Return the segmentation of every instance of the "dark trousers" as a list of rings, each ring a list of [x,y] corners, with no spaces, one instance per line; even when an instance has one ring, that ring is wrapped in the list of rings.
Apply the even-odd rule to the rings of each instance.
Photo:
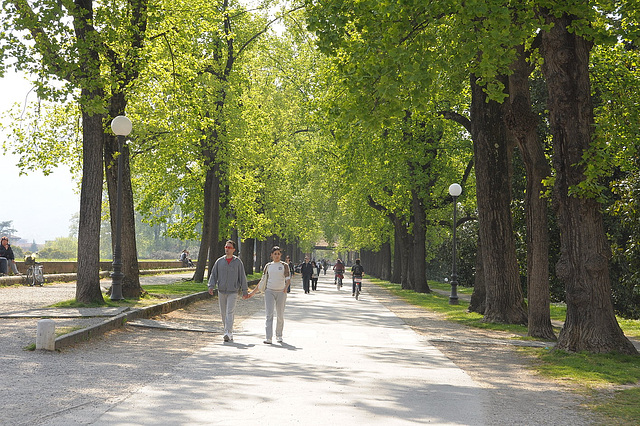
[[[312,290],[315,291],[317,290],[317,286],[318,278],[313,278],[312,276],[311,281]]]
[[[305,293],[309,293],[310,281],[310,277],[308,276],[304,276],[304,274],[302,278],[303,282],[303,288]]]

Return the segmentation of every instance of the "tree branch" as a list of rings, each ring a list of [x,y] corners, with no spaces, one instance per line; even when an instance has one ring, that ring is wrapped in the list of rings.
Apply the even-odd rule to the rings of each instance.
[[[471,121],[466,117],[458,113],[451,111],[440,111],[439,113],[443,118],[454,121],[461,125],[471,134]]]
[[[70,63],[63,59],[59,53],[60,50],[54,46],[54,44],[40,23],[36,14],[28,3],[24,0],[11,0],[10,3],[14,5],[19,16],[24,22],[23,28],[29,31],[35,43],[36,48],[43,57],[43,61],[53,74],[73,84],[75,76],[71,70]]]

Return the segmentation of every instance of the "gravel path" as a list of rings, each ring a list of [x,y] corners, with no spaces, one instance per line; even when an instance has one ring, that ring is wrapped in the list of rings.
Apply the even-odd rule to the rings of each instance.
[[[0,319],[0,355],[2,359],[0,397],[0,425],[75,424],[69,420],[75,410],[104,412],[106,408],[121,401],[142,387],[168,375],[190,356],[213,340],[221,339],[219,334],[134,327],[126,327],[59,352],[23,351],[23,347],[34,342],[37,319]],[[442,320],[440,316],[409,305],[392,296],[386,290],[365,283],[365,291],[377,298],[408,325],[431,341],[448,357],[490,393],[489,424],[496,425],[518,424],[555,425],[598,424],[595,417],[582,408],[583,399],[561,384],[545,380],[529,371],[529,359],[518,354],[512,346],[496,344],[494,339],[509,337],[502,333],[475,330]],[[73,298],[75,293],[74,284],[57,284],[43,288],[15,287],[0,288],[0,311],[15,310],[17,301],[32,308],[38,308],[57,301]],[[209,299],[194,303],[185,308],[160,316],[158,320],[219,330],[221,324],[216,300]],[[260,296],[238,301],[236,317],[238,323],[263,309],[263,300]],[[92,319],[56,320],[56,327],[83,325]],[[451,410],[464,409],[465,401],[460,400],[460,405]],[[171,275],[170,280],[180,279],[180,275]]]

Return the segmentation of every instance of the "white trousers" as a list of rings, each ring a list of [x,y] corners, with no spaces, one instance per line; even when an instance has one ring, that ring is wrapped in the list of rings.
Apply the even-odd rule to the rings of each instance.
[[[285,304],[287,297],[287,293],[282,291],[276,291],[267,289],[264,295],[266,316],[266,339],[271,341],[273,334],[273,327],[274,307],[277,318],[276,323],[276,338],[282,338],[283,334]]]

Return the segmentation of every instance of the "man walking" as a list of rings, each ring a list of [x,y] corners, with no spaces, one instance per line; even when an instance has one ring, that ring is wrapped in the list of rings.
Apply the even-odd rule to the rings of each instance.
[[[301,272],[303,283],[303,287],[305,294],[310,294],[310,282],[313,272],[313,266],[309,261],[309,257],[305,255],[304,262],[301,266]]]
[[[241,289],[243,293],[242,299],[248,298],[248,286],[243,264],[239,257],[234,255],[236,248],[236,243],[229,239],[225,244],[225,255],[217,259],[212,269],[208,284],[209,294],[213,295],[214,291],[217,285],[220,311],[224,328],[224,342],[233,341],[233,325],[235,308],[238,292]]]

